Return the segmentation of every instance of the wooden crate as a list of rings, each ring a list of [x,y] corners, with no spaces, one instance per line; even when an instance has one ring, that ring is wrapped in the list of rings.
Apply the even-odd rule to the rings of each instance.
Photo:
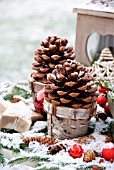
[[[90,119],[93,115],[95,111],[96,106],[90,109],[77,109],[59,106],[55,106],[55,105],[50,103],[45,100],[44,101],[44,109],[47,113],[48,129],[48,134],[53,137],[61,139],[71,139],[77,137],[82,136],[86,134],[87,134],[88,130],[89,122]]]

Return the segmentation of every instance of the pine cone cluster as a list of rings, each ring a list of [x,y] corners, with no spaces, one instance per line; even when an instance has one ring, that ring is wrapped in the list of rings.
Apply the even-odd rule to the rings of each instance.
[[[62,144],[58,144],[60,143],[53,145],[48,148],[48,149],[50,153],[51,155],[52,153],[52,155],[57,153],[62,150],[66,150],[66,147]]]
[[[90,162],[95,159],[95,158],[97,155],[97,153],[95,151],[91,150],[87,150],[84,154],[83,160],[86,162]]]
[[[113,137],[112,136],[106,135],[105,143],[106,141],[106,143],[113,142]]]
[[[33,79],[39,82],[45,83],[49,83],[47,81],[47,74],[52,72],[56,65],[58,64],[62,64],[68,59],[74,60],[73,59],[77,56],[74,53],[73,47],[67,47],[68,40],[64,38],[65,39],[60,38],[57,36],[48,36],[45,41],[43,41],[40,43],[41,47],[41,49],[37,49],[35,52],[35,58],[34,56],[35,61],[32,65],[32,69],[36,71],[32,73],[32,75]]]
[[[67,59],[67,61],[63,64],[58,64],[52,72],[53,73],[48,74],[47,78],[50,83],[50,84],[45,87],[45,99],[49,102],[53,103],[56,105],[61,106],[72,107],[77,109],[79,108],[88,109],[92,107],[96,100],[96,89],[98,89],[94,86],[93,79],[93,78],[90,73],[89,74],[87,68],[81,65],[80,63],[73,60]]]
[[[92,140],[96,140],[95,139],[90,133],[90,135],[82,136],[74,139],[74,141],[80,144],[89,144]]]
[[[56,143],[55,139],[50,137],[46,137],[37,136],[33,137],[27,137],[23,138],[23,142],[27,145],[32,141],[36,141],[41,143],[42,144],[52,145]]]

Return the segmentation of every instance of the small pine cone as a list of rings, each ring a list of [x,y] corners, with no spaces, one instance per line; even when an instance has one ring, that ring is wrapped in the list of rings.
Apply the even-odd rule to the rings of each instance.
[[[62,144],[57,144],[50,146],[48,149],[50,153],[51,155],[52,153],[52,155],[57,153],[62,150],[66,150],[66,147]]]
[[[112,136],[108,136],[107,134],[105,142],[107,143],[112,142],[113,142],[113,137]]]
[[[44,137],[36,137],[35,141],[42,143],[42,144],[46,144],[51,145],[55,143],[55,139],[54,138]]]
[[[90,162],[95,159],[96,155],[97,156],[95,152],[92,150],[87,150],[84,154],[84,158],[82,159],[86,162]]]
[[[36,71],[36,76],[33,77],[33,74],[31,75],[35,82],[36,81],[44,83],[45,82],[46,84],[50,82],[47,81],[47,74],[52,72],[56,65],[58,64],[62,64],[67,61],[65,60],[68,59],[74,60],[76,57],[76,55],[74,53],[73,47],[67,47],[68,40],[64,38],[60,38],[56,36],[48,36],[45,41],[41,41],[40,46],[41,44],[41,49],[37,49],[34,53],[35,57],[34,56],[35,61],[36,62],[32,64],[32,69]]]
[[[23,137],[23,141],[27,146],[31,141],[31,137],[25,137],[24,139]]]
[[[45,139],[42,139],[41,143],[43,144],[47,144],[49,141],[49,139],[47,138],[43,138]]]
[[[40,144],[45,144],[52,145],[57,142],[55,140],[54,138],[46,137],[34,136],[36,137],[27,137],[23,138],[23,142],[28,145],[31,141],[36,141],[42,143]]]
[[[10,99],[11,104],[12,103],[16,103],[22,100],[16,97],[12,98],[14,99]]]
[[[72,107],[76,109],[82,108],[83,109],[89,109],[94,106],[94,105],[96,101],[96,92],[97,88],[95,87],[93,82],[93,78],[90,73],[89,74],[87,68],[81,65],[80,63],[73,60],[68,59],[65,63],[56,65],[54,70],[49,74],[47,75],[47,79],[50,83],[49,87],[48,85],[48,91],[46,88],[46,99],[48,102],[55,103],[55,105],[65,106],[68,107]]]
[[[80,144],[88,144],[92,141],[90,140],[95,140],[95,138],[91,135],[87,135],[85,136],[79,137],[73,140],[76,142]]]

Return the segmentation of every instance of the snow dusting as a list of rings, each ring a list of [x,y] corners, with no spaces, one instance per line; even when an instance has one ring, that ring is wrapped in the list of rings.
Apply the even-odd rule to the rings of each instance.
[[[29,131],[22,133],[11,133],[0,131],[0,143],[2,148],[0,151],[5,157],[7,163],[8,162],[17,158],[28,157],[32,158],[33,157],[44,159],[46,161],[38,161],[42,164],[39,167],[35,168],[35,167],[38,162],[33,162],[28,161],[23,163],[22,166],[16,165],[11,168],[11,170],[22,170],[22,167],[26,170],[28,166],[28,170],[49,169],[54,168],[62,170],[67,170],[65,169],[71,170],[82,169],[82,170],[86,169],[86,167],[90,166],[97,165],[108,170],[113,170],[114,164],[109,161],[105,161],[101,163],[99,163],[100,159],[102,158],[101,155],[103,148],[114,148],[114,143],[110,142],[106,142],[106,135],[103,135],[100,133],[102,129],[107,129],[107,128],[113,120],[110,116],[104,121],[95,117],[92,117],[90,121],[92,125],[93,124],[94,128],[94,132],[90,134],[92,136],[87,138],[87,143],[85,139],[84,141],[86,142],[78,142],[77,139],[72,139],[58,140],[58,141],[55,145],[62,145],[67,149],[65,150],[61,150],[55,154],[53,156],[49,151],[49,145],[47,144],[41,144],[40,142],[34,141],[30,141],[28,147],[24,149],[20,146],[25,143],[23,142],[23,138],[28,137],[45,137],[46,134],[41,131],[46,128],[47,128],[47,121],[36,121],[33,125]],[[14,112],[18,110],[18,114],[23,117],[22,113],[27,114],[29,113],[31,116],[31,112],[24,106],[26,106],[23,101],[21,101],[15,104],[10,104],[13,106],[13,110],[12,107],[8,110],[3,113],[8,114],[10,113],[8,112]],[[84,152],[81,158],[77,158],[75,159],[69,155],[69,150],[74,144],[78,144],[79,145],[83,148]],[[83,157],[84,159],[84,153],[90,149],[95,151],[99,154],[98,155],[95,159],[90,162],[84,162]],[[6,86],[3,83],[1,88],[3,93],[7,94]],[[97,107],[97,112],[101,113],[105,111],[98,104]],[[8,164],[7,166],[2,169],[5,170],[9,169],[9,168]],[[13,151],[18,151],[18,154],[14,154]],[[48,134],[47,137],[49,137]]]
[[[87,9],[96,11],[100,11],[114,13],[114,1],[112,0],[84,0],[86,1],[76,6],[76,8]]]
[[[40,168],[44,168],[45,167],[48,169],[54,167],[56,167],[63,170],[69,168],[69,170],[72,170],[81,167],[83,167],[83,169],[87,166],[94,164],[97,165],[95,164],[99,165],[99,163],[100,157],[97,157],[96,159],[89,163],[84,162],[83,159],[84,153],[83,156],[81,158],[77,158],[75,159],[70,156],[68,151],[73,144],[78,143],[73,140],[68,140],[66,139],[59,142],[59,143],[63,144],[66,148],[66,152],[65,150],[62,150],[58,153],[54,155],[49,154],[48,151],[48,146],[46,143],[45,145],[35,141],[31,141],[29,144],[29,148],[31,151],[32,152],[27,152],[27,156],[34,157],[32,156],[36,156],[42,158],[46,158],[50,160],[47,162],[42,162],[42,166],[40,166]],[[16,133],[12,134],[6,134],[2,132],[0,132],[0,136],[1,142],[4,147],[16,149],[17,147],[19,150],[20,146],[20,143],[22,143],[22,140],[23,136],[42,136],[45,134],[41,133],[36,133],[32,131],[31,131],[21,134]],[[95,150],[95,151],[99,153],[101,152],[103,148],[113,148],[114,146],[114,145],[112,142],[108,143],[105,142],[105,136],[102,135],[98,133],[100,132],[95,132],[91,135],[95,138],[92,141],[92,139],[86,144],[82,143],[81,145],[85,152],[89,149]],[[106,169],[110,168],[110,170],[113,170],[114,163],[111,163],[107,161],[106,161],[100,165],[106,167]],[[46,124],[46,122],[45,121],[43,126],[43,122],[38,123],[39,122],[36,122],[37,126],[39,125],[38,129],[39,128],[40,130],[40,123],[41,123],[41,128],[42,126],[43,128]],[[18,154],[22,156],[26,155],[26,151],[20,149],[20,154]],[[13,155],[10,159],[14,159]],[[33,167],[32,163],[31,166]],[[36,169],[34,168],[33,168],[34,170]]]

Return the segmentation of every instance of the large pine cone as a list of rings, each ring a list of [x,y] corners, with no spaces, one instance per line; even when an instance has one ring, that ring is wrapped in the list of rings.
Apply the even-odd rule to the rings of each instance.
[[[35,52],[35,61],[32,65],[32,69],[36,71],[32,73],[32,76],[35,80],[39,82],[48,83],[47,80],[47,74],[52,72],[56,65],[58,64],[62,64],[68,59],[74,60],[73,59],[77,56],[74,53],[73,47],[67,47],[68,40],[64,38],[65,39],[60,38],[56,36],[48,36],[45,41],[43,41],[40,43],[41,47],[41,49],[37,49]]]
[[[56,66],[52,73],[48,74],[47,78],[48,80],[52,84],[47,85],[45,88],[45,99],[49,102],[54,103],[55,105],[71,107],[78,109],[79,108],[88,109],[92,107],[96,100],[96,89],[97,89],[94,85],[93,80],[94,80],[90,73],[89,74],[87,68],[83,66],[78,62],[68,59],[64,64],[62,64],[56,65]]]

